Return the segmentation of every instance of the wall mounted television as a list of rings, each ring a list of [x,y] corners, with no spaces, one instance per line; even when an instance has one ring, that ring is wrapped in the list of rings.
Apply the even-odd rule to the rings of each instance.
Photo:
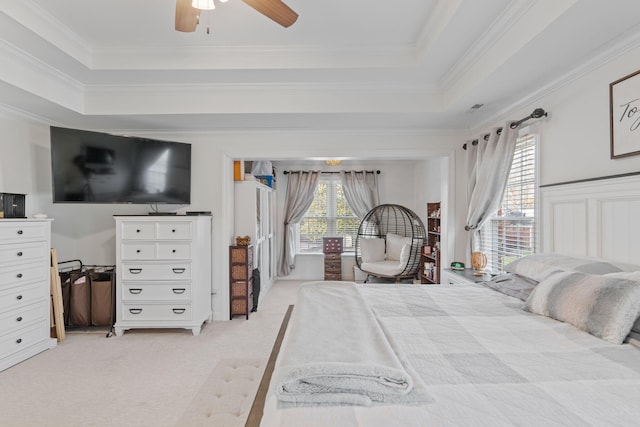
[[[117,203],[140,204],[190,204],[191,182],[191,144],[136,137],[121,136],[97,132],[57,127],[51,126],[50,131],[52,171],[53,203]]]

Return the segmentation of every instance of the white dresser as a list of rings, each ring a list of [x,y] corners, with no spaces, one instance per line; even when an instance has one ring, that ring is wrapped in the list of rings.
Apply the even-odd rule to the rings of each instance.
[[[120,337],[125,330],[133,328],[184,328],[192,330],[193,335],[199,335],[203,322],[212,320],[211,292],[212,288],[211,263],[211,216],[146,216],[137,216],[115,216],[116,228],[116,322],[114,326],[115,334]]]
[[[50,220],[2,219],[0,223],[0,371],[9,367],[45,350],[56,346],[56,340],[50,337]]]

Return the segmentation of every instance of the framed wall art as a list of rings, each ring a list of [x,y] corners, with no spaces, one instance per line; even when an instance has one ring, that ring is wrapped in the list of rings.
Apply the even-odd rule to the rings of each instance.
[[[626,157],[640,154],[640,70],[613,82],[609,85],[610,101],[611,159]]]

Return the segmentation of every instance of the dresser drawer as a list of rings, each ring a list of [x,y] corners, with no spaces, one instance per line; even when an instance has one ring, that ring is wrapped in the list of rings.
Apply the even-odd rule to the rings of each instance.
[[[336,265],[330,264],[332,265],[325,265],[325,270],[324,268],[325,274],[340,274],[342,270],[341,269],[341,265]]]
[[[153,260],[157,258],[157,253],[156,244],[152,242],[129,242],[121,244],[121,258],[124,260]]]
[[[49,308],[45,301],[39,303],[33,304],[9,311],[0,314],[0,336],[7,334],[16,330],[30,325],[35,323],[49,321]]]
[[[136,284],[124,283],[122,289],[122,301],[191,301],[191,285],[187,283],[159,284],[155,283],[151,284]]]
[[[49,331],[49,328],[43,328],[41,324],[36,324],[26,328],[20,329],[16,331],[0,337],[0,358],[15,353],[41,341],[48,337],[44,334]]]
[[[45,243],[21,243],[9,245],[0,245],[0,264],[5,265],[12,265],[37,260],[41,261],[48,258],[49,249]]]
[[[174,280],[191,280],[191,263],[177,263],[173,262],[161,264],[124,263],[122,266],[122,279],[125,281],[138,281],[161,280],[169,281]]]
[[[192,258],[191,249],[191,244],[185,243],[161,242],[163,243],[158,243],[157,251],[158,259],[176,260],[181,259],[187,260]]]
[[[178,240],[191,240],[192,236],[191,229],[191,222],[162,222],[158,223],[157,234],[157,238],[161,240],[175,239]]]
[[[6,309],[20,308],[44,299],[45,292],[42,290],[46,283],[40,282],[27,286],[10,288],[6,290],[0,291],[0,311],[4,311]],[[47,290],[50,284],[46,284]]]
[[[49,269],[42,261],[37,263],[30,263],[0,268],[0,290],[12,287],[19,286],[38,281],[49,280]]]
[[[156,230],[155,223],[145,222],[135,222],[125,222],[121,223],[121,228],[120,233],[121,238],[125,240],[148,240],[156,238]]]
[[[22,221],[18,223],[10,221],[0,224],[0,241],[8,243],[47,240],[48,234],[49,224],[44,222],[36,222]]]
[[[130,321],[178,321],[191,320],[192,311],[190,304],[135,304],[127,303],[122,305],[122,319]]]
[[[167,242],[161,242],[157,243],[149,242],[127,242],[121,244],[121,259],[126,260],[187,260],[191,259],[191,246],[189,243]]]

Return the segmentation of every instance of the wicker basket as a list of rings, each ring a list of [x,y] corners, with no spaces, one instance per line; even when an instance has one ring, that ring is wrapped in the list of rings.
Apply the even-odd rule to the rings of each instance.
[[[237,246],[248,246],[250,242],[251,239],[250,236],[246,236],[240,237],[242,236],[237,236],[236,238],[236,242]]]
[[[232,309],[232,313],[237,314],[242,314],[246,313],[247,309],[247,300],[245,299],[233,299],[231,303]]]
[[[247,286],[246,282],[243,282],[239,283],[233,283],[232,286],[232,296],[235,297],[247,296]]]
[[[247,270],[246,266],[242,265],[233,265],[232,268],[232,276],[234,280],[247,280]]]
[[[231,262],[236,263],[245,263],[247,262],[247,258],[246,256],[247,252],[243,249],[232,249],[231,254]]]

